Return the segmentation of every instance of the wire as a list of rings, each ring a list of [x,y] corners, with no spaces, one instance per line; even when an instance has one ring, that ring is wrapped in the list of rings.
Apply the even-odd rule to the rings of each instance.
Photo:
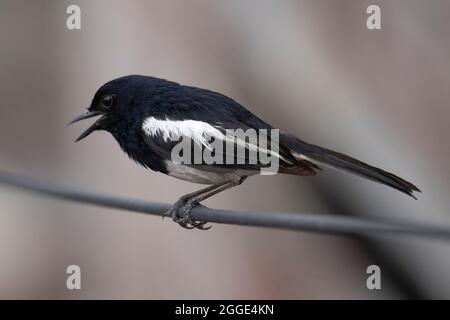
[[[391,235],[409,235],[450,240],[450,228],[446,228],[413,223],[385,221],[363,218],[316,214],[247,212],[197,207],[192,210],[191,214],[192,220],[238,225],[305,231],[328,234],[368,236]],[[0,171],[0,183],[6,185],[39,193],[65,200],[82,203],[161,216],[171,208],[171,204],[152,202],[115,196],[93,192],[89,192],[74,188],[42,181],[15,174]]]

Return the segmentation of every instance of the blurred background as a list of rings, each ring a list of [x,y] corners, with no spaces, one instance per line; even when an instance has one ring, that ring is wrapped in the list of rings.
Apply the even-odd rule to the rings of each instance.
[[[450,2],[410,0],[384,1],[193,0],[145,1],[44,1],[0,0],[0,169],[85,189],[162,202],[173,202],[181,195],[202,187],[139,168],[125,156],[109,133],[96,133],[76,145],[73,141],[90,123],[66,127],[68,120],[88,106],[97,88],[111,79],[128,74],[151,75],[220,92],[230,96],[276,127],[295,134],[304,140],[351,155],[399,175],[417,184],[423,191],[417,201],[391,189],[353,176],[327,170],[313,179],[290,176],[255,176],[239,187],[206,201],[206,206],[243,210],[318,213],[397,219],[450,226],[450,172],[448,168],[450,124],[450,40]],[[0,185],[0,298],[75,299],[79,298],[198,299],[339,299],[450,298],[450,244],[439,241],[410,238],[360,239],[215,224],[209,232],[183,230],[168,219],[53,200]],[[82,290],[67,291],[65,270],[70,263],[81,266]],[[381,267],[382,291],[366,289],[366,268],[373,263]],[[371,4],[380,5],[382,30],[371,31],[366,28],[366,8]],[[66,29],[66,8],[73,3],[81,7],[81,30]]]

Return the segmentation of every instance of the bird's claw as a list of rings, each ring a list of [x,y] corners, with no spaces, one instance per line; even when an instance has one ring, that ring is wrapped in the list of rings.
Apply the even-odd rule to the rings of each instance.
[[[169,216],[173,218],[171,219],[182,227],[186,229],[194,229],[207,230],[211,228],[211,226],[205,226],[207,222],[205,221],[196,221],[192,220],[190,214],[191,210],[195,207],[204,207],[204,206],[191,199],[185,199],[181,198],[173,205],[171,209],[162,215],[162,218]]]

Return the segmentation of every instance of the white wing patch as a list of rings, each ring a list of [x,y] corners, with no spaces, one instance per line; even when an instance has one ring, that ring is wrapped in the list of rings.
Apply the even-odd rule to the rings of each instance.
[[[160,134],[166,143],[168,140],[175,141],[182,137],[186,137],[191,139],[200,145],[203,145],[209,149],[211,149],[207,138],[212,137],[224,140],[225,136],[216,128],[209,124],[201,121],[191,120],[181,120],[157,119],[153,117],[148,117],[143,123],[142,128],[147,135],[152,137]]]
[[[186,137],[191,139],[196,143],[202,145],[211,150],[209,139],[213,137],[224,141],[236,143],[236,144],[255,151],[268,152],[273,156],[280,158],[287,162],[291,162],[278,155],[280,154],[266,148],[262,148],[257,145],[249,143],[243,139],[223,134],[220,130],[208,123],[196,120],[179,120],[161,119],[157,119],[154,117],[149,117],[143,121],[142,129],[148,137],[152,137],[160,135],[166,143],[168,140],[175,141],[182,137]]]

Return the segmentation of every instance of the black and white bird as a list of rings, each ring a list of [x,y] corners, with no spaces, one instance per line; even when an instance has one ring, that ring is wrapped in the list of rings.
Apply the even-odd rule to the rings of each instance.
[[[184,85],[158,78],[139,75],[129,75],[110,81],[98,89],[88,109],[74,119],[70,123],[93,117],[100,116],[98,120],[80,135],[76,141],[83,139],[96,130],[103,130],[111,133],[128,156],[144,167],[181,179],[210,186],[195,192],[182,196],[167,214],[183,227],[205,229],[205,222],[192,221],[190,217],[191,209],[213,195],[240,184],[248,177],[259,173],[264,164],[259,161],[238,161],[236,152],[224,155],[237,161],[222,163],[182,163],[173,160],[172,151],[181,138],[186,138],[205,148],[210,148],[211,141],[223,139],[245,148],[247,152],[244,157],[248,160],[251,149],[261,151],[261,145],[237,139],[227,140],[226,135],[227,130],[254,129],[257,134],[263,129],[270,130],[274,128],[253,114],[231,98],[216,92]],[[362,162],[346,155],[305,142],[290,134],[279,133],[277,151],[263,150],[272,154],[279,162],[279,173],[303,176],[315,175],[322,165],[352,173],[389,186],[415,198],[413,192],[421,192],[415,185],[393,174]]]

